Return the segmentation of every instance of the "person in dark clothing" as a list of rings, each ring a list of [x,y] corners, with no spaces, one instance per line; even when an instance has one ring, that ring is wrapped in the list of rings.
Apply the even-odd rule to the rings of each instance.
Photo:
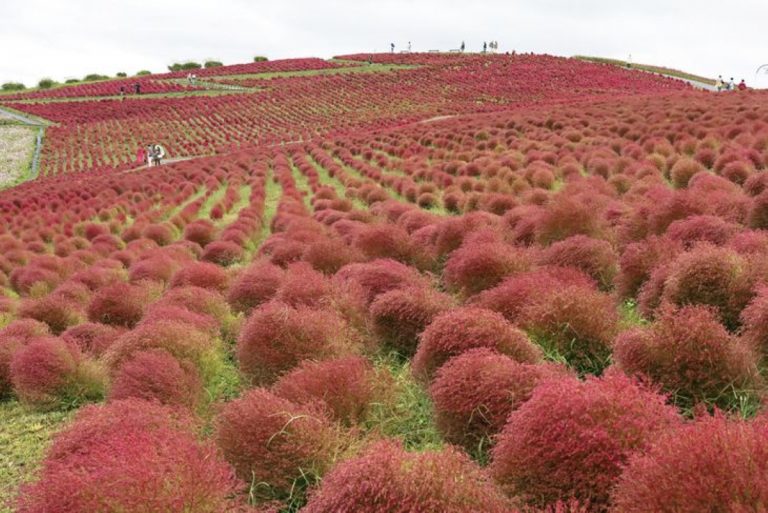
[[[463,53],[465,50],[465,43],[463,40],[460,46],[460,51]]]
[[[395,49],[395,44],[393,43],[391,43],[391,53],[394,53]]]
[[[122,100],[123,99],[124,101],[125,95],[125,86],[123,85],[121,85],[119,89],[119,94]]]
[[[141,94],[141,85],[138,81],[134,85],[134,89],[136,95]]]
[[[484,42],[483,45],[483,53],[487,53],[487,42]]]
[[[739,91],[746,91],[747,89],[746,81],[743,79],[741,81],[737,86]]]

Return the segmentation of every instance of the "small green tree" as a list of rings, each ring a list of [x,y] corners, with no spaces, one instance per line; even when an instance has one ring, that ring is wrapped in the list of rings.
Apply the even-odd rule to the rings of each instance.
[[[151,75],[151,71],[147,70],[141,70],[136,73],[136,76],[142,76]]]
[[[264,62],[268,61],[268,58],[264,56],[255,56],[253,60],[255,61],[253,62]]]
[[[125,78],[127,77],[127,73],[123,72],[117,72],[116,75],[116,77],[121,78]]]
[[[109,77],[99,74],[93,73],[86,75],[83,79],[83,81],[87,82],[108,79]]]
[[[53,79],[49,78],[42,78],[38,83],[38,87],[41,89],[48,89],[54,86],[55,85],[55,81]]]
[[[193,61],[189,61],[184,63],[175,63],[169,66],[168,67],[169,71],[174,72],[183,71],[194,70],[202,68],[202,65]]]
[[[26,87],[23,83],[13,82],[8,82],[1,85],[0,88],[1,87],[3,91],[20,91],[26,89]]]
[[[212,68],[219,67],[223,66],[223,63],[219,61],[213,60],[207,60],[204,64],[204,68]]]
[[[65,79],[65,84],[72,84],[79,83],[80,81],[80,80],[75,78]]]

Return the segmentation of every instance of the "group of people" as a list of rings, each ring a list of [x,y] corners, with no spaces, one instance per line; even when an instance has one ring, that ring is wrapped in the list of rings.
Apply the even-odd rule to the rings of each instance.
[[[137,81],[133,86],[134,93],[138,95],[141,94],[141,84]],[[119,94],[122,99],[125,99],[126,92],[126,88],[125,85],[121,85],[119,89]]]
[[[491,41],[490,43],[486,42],[483,43],[483,53],[488,53],[486,52],[490,49],[492,53],[495,53],[498,49],[498,41]]]
[[[196,74],[190,72],[187,76],[187,80],[189,84],[194,86],[196,82],[197,78]]]
[[[725,82],[721,74],[716,81],[716,87],[718,92],[725,91],[732,91],[736,90],[743,91],[747,90],[747,86],[745,81],[743,78],[737,86],[731,76],[730,81]]]
[[[149,167],[160,166],[166,155],[164,148],[158,144],[150,144],[145,147],[143,145],[138,148],[136,156],[136,163],[139,165],[146,165]]]

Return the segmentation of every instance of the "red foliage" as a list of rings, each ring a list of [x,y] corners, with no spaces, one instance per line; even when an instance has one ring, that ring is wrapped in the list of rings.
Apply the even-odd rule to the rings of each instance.
[[[244,256],[244,251],[242,247],[235,243],[230,241],[219,240],[210,243],[205,248],[201,257],[201,260],[224,266],[228,266],[241,261]]]
[[[329,302],[329,297],[332,292],[331,282],[327,277],[306,263],[301,262],[289,265],[275,296],[276,300],[292,306],[308,306],[317,307]]]
[[[454,300],[448,295],[437,291],[429,287],[422,286],[394,289],[377,296],[370,307],[370,313],[376,333],[385,347],[405,356],[411,356],[415,353],[418,342],[418,336],[432,321],[436,316],[454,306]]]
[[[428,286],[428,282],[413,268],[389,259],[378,259],[369,262],[349,264],[341,268],[335,275],[335,280],[342,283],[350,283],[360,287],[364,292],[365,297],[368,303],[374,300],[376,296],[393,289],[421,285]]]
[[[60,334],[70,327],[79,324],[85,320],[85,314],[80,305],[56,293],[53,293],[38,299],[27,299],[22,302],[18,311],[18,316],[22,318],[30,318],[47,324],[53,334],[57,335]]]
[[[302,480],[310,481],[322,475],[332,464],[337,435],[329,420],[303,408],[264,389],[256,388],[247,392],[241,397],[225,405],[217,418],[216,441],[228,462],[235,468],[237,475],[247,482],[260,484],[252,489],[256,497],[262,499],[287,498],[297,485],[301,488]]]
[[[437,425],[446,441],[462,446],[469,451],[476,450],[484,445],[503,428],[510,413],[529,399],[534,388],[542,381],[563,376],[566,372],[564,368],[548,364],[532,364],[522,363],[488,348],[478,348],[469,350],[449,360],[437,370],[436,376],[429,389],[434,405]]]
[[[31,340],[40,337],[50,335],[49,327],[45,324],[31,319],[20,319],[12,322],[0,331],[0,399],[10,394],[12,390],[11,373],[10,365],[14,354]]]
[[[650,511],[661,513],[698,513],[706,511],[725,511],[737,513],[757,512],[768,500],[768,484],[765,477],[768,473],[768,425],[764,418],[752,421],[730,420],[720,415],[711,418],[707,417],[668,433],[653,441],[646,453],[633,455],[612,493],[612,513],[644,513]]]
[[[59,338],[44,337],[32,340],[14,353],[10,365],[10,375],[14,391],[21,401],[37,407],[46,408],[60,404],[67,405],[77,401],[100,398],[103,393],[103,384],[99,375],[89,365],[77,348],[68,344]]]
[[[205,219],[198,219],[188,224],[184,227],[183,236],[184,239],[198,244],[202,247],[204,247],[216,239],[216,228],[213,223]]]
[[[150,287],[123,283],[102,287],[92,299],[87,309],[88,317],[92,322],[127,328],[133,328],[141,319],[147,305],[152,299],[153,292]]]
[[[711,309],[700,306],[689,306],[678,309],[665,309],[654,324],[647,328],[622,333],[615,342],[614,359],[617,365],[627,373],[643,375],[658,383],[679,405],[690,406],[700,402],[714,403],[722,407],[733,406],[734,397],[729,390],[754,390],[760,381],[756,365],[757,359],[746,343],[728,333]]]
[[[211,290],[222,293],[226,292],[228,286],[229,278],[225,270],[217,265],[206,262],[191,262],[175,272],[170,282],[170,287],[178,287],[193,286]]]
[[[604,289],[609,289],[618,270],[618,256],[608,241],[594,239],[583,235],[576,235],[553,244],[544,250],[539,258],[539,262],[544,265],[568,267],[573,267],[579,269],[592,278]]]
[[[485,513],[509,513],[509,505],[484,472],[459,451],[449,448],[436,452],[408,452],[394,442],[387,441],[375,444],[360,455],[340,463],[324,478],[321,487],[311,494],[308,504],[303,510],[307,513],[331,513],[361,511],[368,513],[472,513],[481,511]]]
[[[253,311],[244,325],[237,342],[237,356],[241,372],[254,383],[261,384],[273,382],[282,374],[292,369],[304,360],[320,360],[353,354],[358,351],[345,321],[333,311],[314,309],[302,306],[295,308],[278,303],[268,303]]]
[[[591,503],[596,511],[607,503],[609,494],[629,456],[642,449],[660,433],[678,423],[678,416],[673,407],[665,405],[664,397],[642,387],[624,375],[616,373],[600,378],[589,378],[584,382],[570,377],[542,382],[534,391],[530,399],[511,414],[493,449],[491,471],[496,480],[510,493],[533,504],[542,505],[571,498]]]
[[[364,420],[372,402],[381,400],[381,396],[385,393],[382,380],[369,361],[362,357],[348,357],[318,362],[304,361],[291,371],[282,376],[271,389],[274,394],[300,405],[310,405],[314,409],[321,409],[331,418],[348,426],[358,424]]]
[[[235,312],[247,313],[253,308],[269,300],[275,295],[284,275],[283,269],[269,262],[261,260],[252,263],[238,275],[232,282],[227,293],[227,301]]]
[[[685,248],[689,249],[699,242],[707,242],[718,246],[723,245],[738,232],[739,227],[733,223],[729,223],[719,217],[707,215],[702,215],[698,216],[692,216],[685,219],[673,222],[667,229],[666,235],[670,240],[682,243]]]
[[[443,273],[443,279],[447,286],[466,295],[475,294],[495,286],[507,276],[527,271],[532,267],[531,257],[526,249],[514,247],[501,242],[493,242],[479,243],[467,242],[459,248],[451,253],[445,265]]]
[[[135,351],[113,374],[109,395],[109,401],[131,398],[135,398],[158,402],[162,404],[184,406],[192,408],[199,404],[203,394],[202,382],[198,371],[192,363],[178,360],[163,349],[151,349],[144,351]]]
[[[93,357],[99,357],[108,349],[123,332],[122,329],[103,324],[93,323],[83,323],[68,329],[61,334],[61,338],[67,343],[75,345],[84,353]]]
[[[683,188],[687,187],[692,177],[700,172],[706,172],[706,168],[700,163],[695,160],[688,158],[684,158],[677,160],[670,170],[670,178],[673,185],[677,188]]]
[[[435,371],[451,358],[474,348],[490,348],[521,363],[535,363],[541,360],[542,356],[540,349],[532,343],[524,333],[511,324],[499,313],[481,308],[471,307],[463,307],[450,310],[437,316],[421,335],[417,351],[412,363],[413,374],[428,383]]]

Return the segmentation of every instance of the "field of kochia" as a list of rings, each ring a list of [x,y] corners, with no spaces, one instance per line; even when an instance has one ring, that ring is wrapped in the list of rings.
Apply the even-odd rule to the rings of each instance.
[[[714,94],[653,74],[543,55],[361,54],[335,58],[271,61],[201,70],[194,85],[178,72],[0,96],[0,107],[48,120],[39,178],[0,192],[0,448],[9,455],[0,469],[0,488],[7,510],[25,513],[280,513],[764,513],[768,505],[768,416],[763,407],[768,389],[768,94],[758,91]],[[148,169],[135,161],[138,147],[161,143],[175,162]],[[28,433],[44,421],[52,425],[29,449]]]

